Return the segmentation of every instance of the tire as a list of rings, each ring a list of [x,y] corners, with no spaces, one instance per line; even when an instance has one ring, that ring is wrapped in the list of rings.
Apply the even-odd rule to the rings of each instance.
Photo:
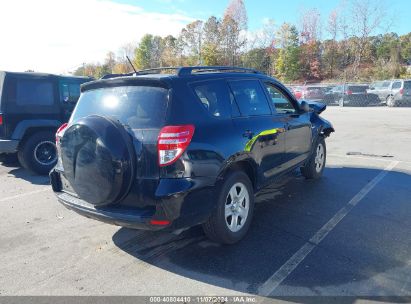
[[[389,107],[393,107],[397,106],[395,104],[394,98],[391,94],[391,96],[388,96],[387,99],[387,106]]]
[[[304,177],[308,179],[317,179],[321,177],[323,173],[325,167],[326,161],[326,146],[325,142],[324,137],[320,136],[310,157],[304,167],[301,167],[301,172]]]
[[[56,149],[55,144],[54,132],[46,131],[40,131],[42,132],[35,133],[29,136],[22,144],[19,149],[18,154],[18,158],[21,165],[25,168],[35,173],[42,175],[47,175],[55,165],[57,161],[57,153]]]
[[[207,221],[203,225],[203,230],[208,238],[216,242],[224,244],[233,244],[241,240],[246,234],[250,226],[252,219],[254,207],[254,191],[250,180],[246,174],[241,171],[233,171],[227,175],[223,183],[219,188],[217,196],[217,206]],[[246,190],[241,196],[245,195],[243,199],[240,203],[236,201],[232,202],[231,197],[242,193],[240,192]]]

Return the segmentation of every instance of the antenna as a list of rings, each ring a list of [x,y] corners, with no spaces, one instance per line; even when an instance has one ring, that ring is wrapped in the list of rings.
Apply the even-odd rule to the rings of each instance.
[[[126,55],[126,57],[129,63],[136,74],[137,74],[137,71],[131,61],[129,57]]]

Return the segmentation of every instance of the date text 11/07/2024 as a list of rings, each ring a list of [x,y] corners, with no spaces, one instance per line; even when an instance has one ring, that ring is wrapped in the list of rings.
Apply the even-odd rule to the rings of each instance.
[[[257,303],[256,297],[250,296],[229,296],[231,297],[223,296],[199,296],[195,297],[185,296],[153,296],[149,298],[149,303]]]

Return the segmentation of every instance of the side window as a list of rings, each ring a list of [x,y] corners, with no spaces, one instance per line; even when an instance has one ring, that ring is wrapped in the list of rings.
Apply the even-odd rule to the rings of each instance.
[[[390,84],[390,82],[386,81],[384,83],[383,81],[382,87],[384,88],[388,88]]]
[[[54,101],[54,97],[53,84],[51,81],[43,80],[36,80],[18,79],[16,85],[16,104],[20,106],[35,105],[46,105],[44,106],[52,105]]]
[[[80,94],[80,84],[76,83],[62,83],[60,87],[61,89],[61,94],[62,102],[72,103],[76,103],[78,101]]]
[[[271,84],[266,83],[265,85],[269,94],[270,97],[273,105],[276,110],[277,113],[283,113],[288,114],[297,112],[296,111],[296,110],[291,102],[281,91]]]
[[[192,85],[195,93],[199,99],[206,110],[213,116],[217,118],[226,118],[230,117],[230,112],[228,103],[231,101],[228,88],[225,81],[218,80],[216,81],[208,81],[205,83],[196,83]]]
[[[242,116],[270,115],[271,111],[265,95],[263,90],[258,80],[243,80],[239,81],[229,81],[235,100],[237,103]]]
[[[394,82],[392,86],[392,89],[397,89],[401,88],[401,82]]]

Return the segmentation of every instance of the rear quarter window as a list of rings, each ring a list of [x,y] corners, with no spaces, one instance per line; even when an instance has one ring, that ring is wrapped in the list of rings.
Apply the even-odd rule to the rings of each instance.
[[[82,93],[69,122],[74,122],[80,119],[94,114],[108,117],[117,121],[133,129],[150,128],[160,128],[164,124],[169,97],[169,90],[161,87],[145,86],[122,86],[118,87],[103,88],[86,91]]]
[[[233,98],[230,96],[230,92],[226,83],[224,80],[214,80],[216,81],[211,81],[195,83],[191,84],[192,89],[204,108],[212,117],[217,118],[229,118],[232,112],[239,109],[235,109],[236,105]]]
[[[366,91],[368,88],[368,86],[349,86],[348,89],[349,90],[353,92],[354,93],[359,93],[366,92]]]
[[[20,106],[33,105],[52,105],[54,101],[54,97],[53,82],[46,80],[34,80],[18,79],[16,85],[16,105]]]
[[[404,84],[404,89],[411,89],[411,81],[405,81]]]

